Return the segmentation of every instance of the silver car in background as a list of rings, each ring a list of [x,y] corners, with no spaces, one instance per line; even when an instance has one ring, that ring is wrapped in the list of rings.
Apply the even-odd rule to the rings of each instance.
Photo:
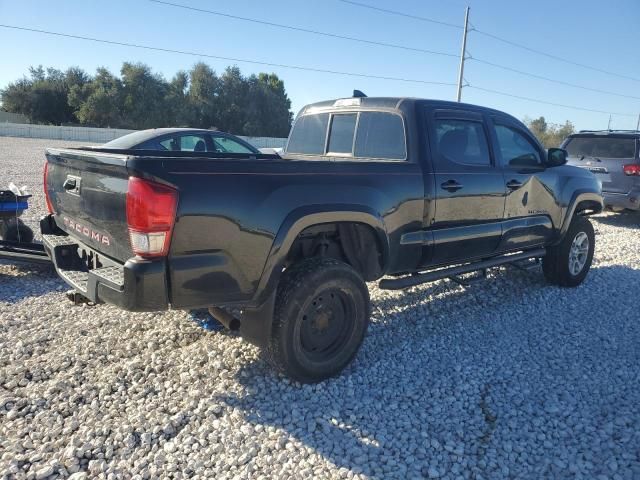
[[[632,130],[616,130],[588,131],[584,130],[568,136],[561,145],[569,154],[568,164],[589,169],[601,182],[605,206],[617,211],[625,209],[640,211],[640,131]]]

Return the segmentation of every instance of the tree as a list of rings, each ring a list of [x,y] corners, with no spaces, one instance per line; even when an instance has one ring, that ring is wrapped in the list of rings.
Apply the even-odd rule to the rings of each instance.
[[[218,78],[214,71],[206,64],[199,62],[189,71],[189,85],[186,117],[189,122],[189,126],[203,128],[207,128],[218,126],[218,102],[220,83]]]
[[[70,123],[101,127],[141,129],[169,126],[214,127],[237,134],[261,136],[287,136],[292,120],[291,103],[286,93],[283,81],[274,74],[262,73],[245,78],[238,67],[229,67],[219,76],[207,65],[201,62],[194,65],[188,72],[180,71],[169,81],[144,64],[124,62],[118,77],[105,68],[98,68],[92,77],[76,66],[64,72],[55,69],[31,68],[30,75],[10,84],[0,92],[4,110],[27,115],[32,122],[57,124]]]
[[[122,85],[119,79],[114,76],[106,68],[98,68],[95,76],[91,81],[82,86],[74,86],[69,93],[68,102],[74,109],[75,114],[81,124],[85,125],[115,128],[121,126]]]
[[[168,90],[168,84],[160,75],[154,74],[148,66],[140,63],[132,63],[124,62],[121,71],[122,95],[122,127],[134,129],[143,129],[170,126],[175,122],[169,117],[165,102]]]
[[[189,90],[189,76],[187,72],[183,71],[178,71],[169,83],[166,95],[164,102],[168,117],[173,120],[173,126],[188,126],[190,122],[190,112],[188,96]]]
[[[291,103],[286,94],[283,82],[274,74],[261,73],[257,76],[253,75],[248,78],[247,110],[248,114],[243,129],[246,135],[283,137],[287,136],[292,122]]]
[[[245,79],[241,74],[239,68],[234,66],[227,68],[220,78],[219,111],[219,119],[220,125],[223,125],[225,130],[237,134],[245,134],[245,124],[250,120],[250,110],[248,106],[249,100],[249,86]]]
[[[67,100],[70,90],[76,86],[83,86],[88,80],[87,75],[77,67],[70,68],[65,72],[51,68],[45,69],[41,66],[29,68],[30,77],[26,77],[10,84],[0,92],[3,107],[6,111],[25,114],[33,123],[56,124],[72,123],[76,120],[73,110]]]
[[[567,120],[563,125],[553,124],[549,124],[542,115],[541,117],[534,119],[525,118],[524,122],[545,147],[545,148],[558,147],[567,136],[575,132],[575,128],[571,122]]]

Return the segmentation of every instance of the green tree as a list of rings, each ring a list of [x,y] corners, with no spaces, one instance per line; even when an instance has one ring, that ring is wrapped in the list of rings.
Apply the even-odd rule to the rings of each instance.
[[[249,102],[248,109],[251,113],[247,122],[244,126],[244,133],[248,135],[282,137],[287,137],[292,121],[291,102],[286,94],[283,81],[275,74],[261,73],[257,76],[253,75],[248,79],[249,85]]]
[[[73,109],[69,104],[67,98],[71,89],[75,87],[84,85],[88,80],[87,74],[77,67],[70,68],[65,72],[51,68],[45,69],[40,66],[30,68],[30,77],[26,77],[8,85],[0,94],[4,110],[11,112],[26,114],[33,123],[56,124],[73,123],[77,121]]]
[[[207,65],[201,62],[194,65],[188,72],[180,71],[169,81],[144,64],[124,62],[118,77],[105,68],[98,68],[94,76],[90,76],[76,66],[64,72],[55,69],[31,68],[28,76],[10,84],[0,92],[3,107],[6,111],[25,114],[32,122],[57,124],[70,123],[102,127],[142,129],[169,126],[213,127],[233,133],[260,136],[287,136],[292,121],[291,104],[285,90],[284,83],[277,75],[264,73],[244,77],[238,67],[229,67],[219,76]]]
[[[169,112],[166,107],[165,102],[169,86],[162,76],[153,73],[149,67],[143,64],[124,62],[121,71],[122,93],[122,119],[124,128],[141,129],[170,126],[174,123],[174,119],[169,116]]]
[[[164,102],[168,118],[173,120],[173,126],[190,126],[190,112],[188,95],[189,91],[189,76],[187,72],[183,71],[178,71],[169,83],[166,95]]]
[[[534,119],[525,118],[524,122],[544,146],[545,148],[558,147],[567,136],[575,132],[575,128],[571,122],[567,120],[564,124],[560,125],[548,123],[542,115],[541,117]]]
[[[245,124],[249,119],[250,115],[248,106],[249,100],[249,86],[246,80],[241,74],[239,67],[228,67],[220,77],[219,112],[219,118],[220,124],[226,130],[232,133],[239,134],[245,134]]]
[[[221,127],[219,124],[219,96],[220,82],[215,72],[206,64],[199,62],[189,72],[189,86],[185,108],[187,109],[186,116],[190,126],[202,128]]]
[[[76,86],[71,89],[68,99],[69,104],[75,109],[75,114],[81,124],[100,127],[109,127],[116,128],[122,125],[121,117],[122,87],[121,81],[105,68],[98,68],[96,74],[91,81],[82,86]]]

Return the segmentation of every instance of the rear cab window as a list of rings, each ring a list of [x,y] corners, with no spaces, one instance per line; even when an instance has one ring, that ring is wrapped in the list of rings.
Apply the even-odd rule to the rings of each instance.
[[[637,140],[632,137],[598,136],[589,135],[585,136],[574,136],[567,139],[563,147],[568,153],[572,157],[619,159],[634,159],[637,155]]]
[[[391,160],[406,160],[407,156],[404,121],[400,114],[392,112],[374,111],[316,113],[304,114],[297,119],[292,130],[285,153],[295,155],[309,155],[329,157],[336,157],[344,161]]]
[[[357,114],[353,113],[351,114],[336,114],[332,115],[330,131],[327,148],[327,153],[331,155],[335,154],[348,156],[353,154],[353,142],[357,119]]]

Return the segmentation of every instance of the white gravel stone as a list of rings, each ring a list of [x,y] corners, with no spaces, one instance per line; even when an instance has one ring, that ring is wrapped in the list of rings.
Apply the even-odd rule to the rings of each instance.
[[[315,386],[301,386],[272,373],[255,347],[230,334],[200,330],[187,312],[129,313],[110,306],[74,307],[63,298],[67,287],[45,267],[0,263],[0,478],[181,478],[514,478],[640,478],[640,314],[637,291],[640,284],[640,214],[605,214],[593,218],[597,239],[594,266],[585,283],[574,290],[548,286],[539,271],[493,270],[488,281],[464,288],[444,280],[402,292],[382,291],[370,284],[374,312],[367,337],[353,365],[339,377]],[[38,218],[45,211],[41,183],[43,148],[71,142],[0,138],[1,181],[29,185],[34,197],[24,219],[36,230]]]

